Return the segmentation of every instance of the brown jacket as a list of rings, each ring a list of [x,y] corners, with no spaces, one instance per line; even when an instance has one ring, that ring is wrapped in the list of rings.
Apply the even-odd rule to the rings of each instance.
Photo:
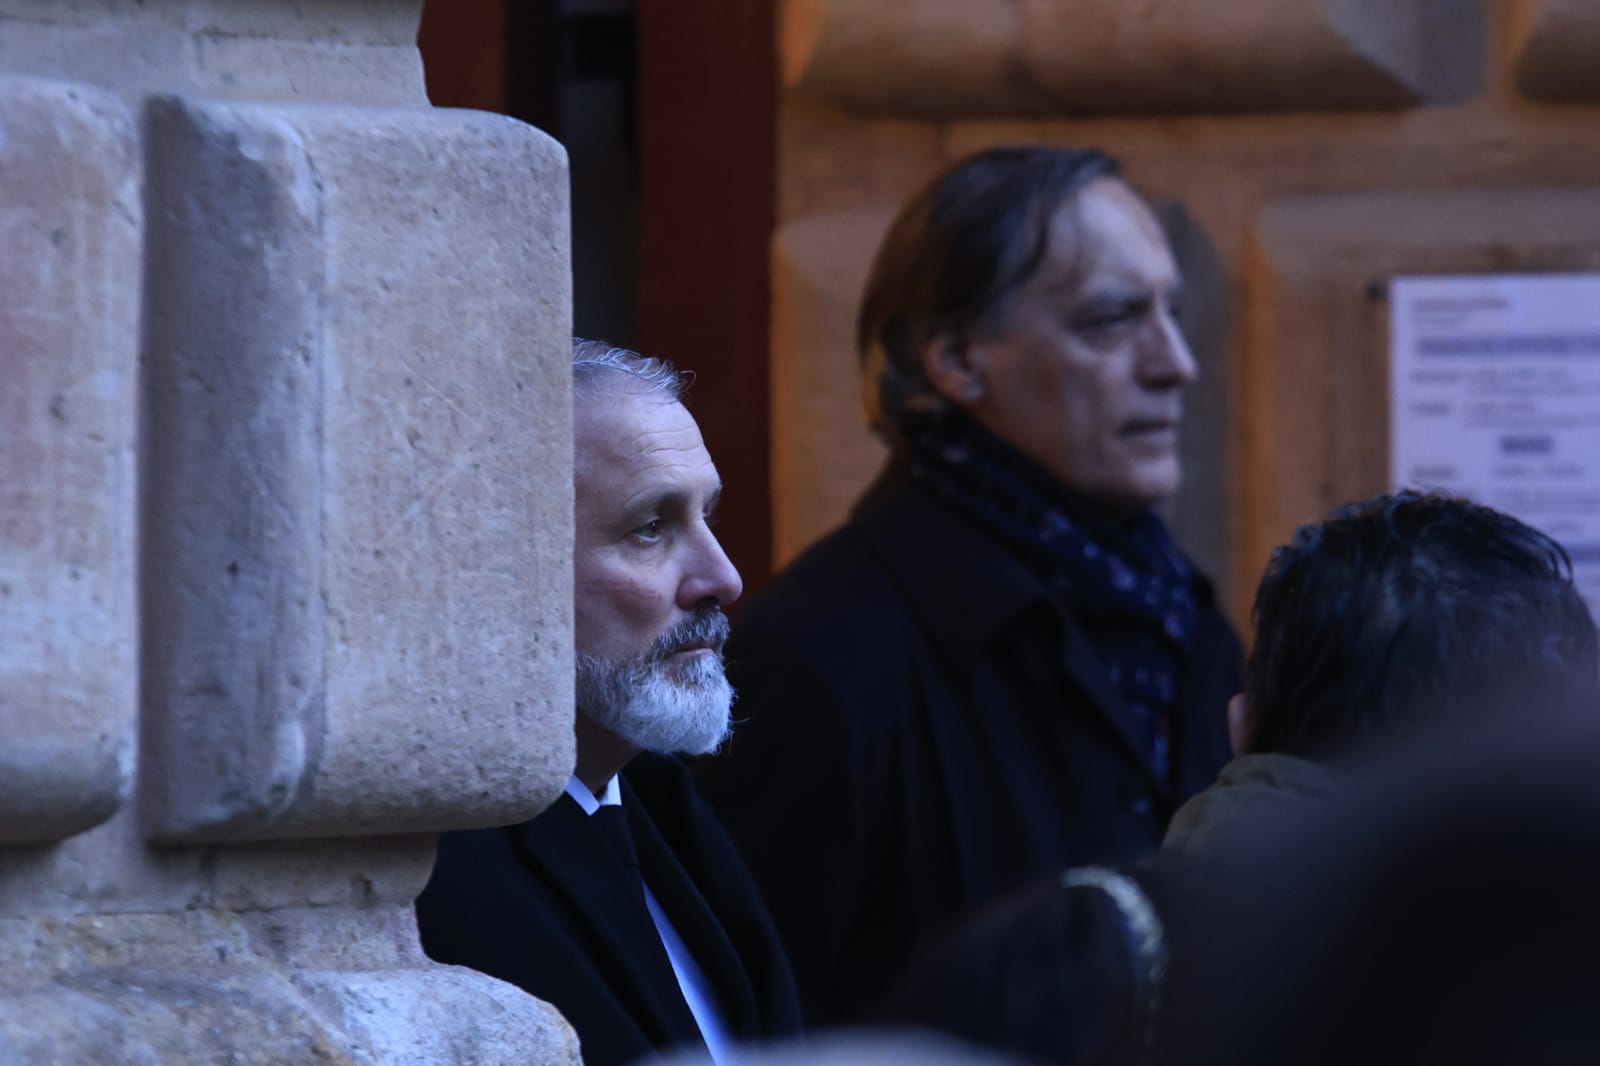
[[[1215,784],[1183,803],[1171,820],[1163,844],[1164,851],[1195,855],[1225,845],[1246,827],[1287,811],[1325,803],[1339,788],[1336,773],[1322,764],[1286,754],[1271,753],[1239,755],[1223,768]]]

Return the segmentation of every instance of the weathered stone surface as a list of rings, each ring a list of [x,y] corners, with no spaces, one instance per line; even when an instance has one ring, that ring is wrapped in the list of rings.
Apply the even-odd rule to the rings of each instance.
[[[854,342],[854,319],[873,256],[895,212],[892,205],[806,217],[784,227],[775,238],[771,370],[774,565],[782,566],[813,541],[843,521],[853,503],[880,468],[888,451],[868,429],[862,415],[860,377]]]
[[[1338,108],[1394,108],[1463,97],[1479,84],[1485,17],[1479,0],[1246,0],[1220,5],[1092,0],[911,0],[866,4],[843,0],[786,0],[781,48],[786,85],[838,105],[866,113],[929,116],[1010,116],[1069,112],[1278,111]]]
[[[96,90],[27,78],[0,77],[0,393],[0,844],[55,840],[97,824],[115,812],[131,784],[136,732],[135,479],[136,383],[141,212],[136,126],[120,101]]]
[[[433,966],[419,955],[410,908],[389,906],[355,910],[297,909],[252,914],[211,911],[83,917],[45,924],[22,920],[0,921],[0,941],[9,963],[0,980],[0,1059],[9,1063],[327,1062],[332,1063],[578,1063],[577,1039],[556,1012],[510,986],[458,968]]]
[[[315,3],[233,2],[225,0],[0,0],[0,69],[67,79],[110,88],[136,99],[150,92],[173,92],[213,97],[281,101],[321,101],[368,105],[426,105],[421,62],[415,44],[421,4],[336,0]]]
[[[1051,100],[1067,110],[1150,111],[1185,110],[1281,111],[1311,109],[1406,107],[1439,97],[1429,59],[1446,39],[1454,41],[1456,61],[1470,63],[1481,51],[1466,42],[1483,33],[1482,7],[1468,3],[1445,5],[1419,0],[1254,0],[1218,5],[1104,3],[1094,12],[1060,0],[1019,0],[1021,52],[1024,64]]]
[[[0,540],[0,956],[0,1060],[9,1063],[578,1063],[576,1039],[552,1008],[483,975],[429,963],[420,952],[410,905],[429,874],[437,829],[529,817],[558,793],[571,766],[569,285],[565,155],[552,141],[506,118],[427,110],[414,38],[421,0],[0,0]],[[225,104],[220,99],[419,105],[408,109]]]
[[[0,0],[0,17],[21,22],[60,26],[84,26],[104,23],[107,19],[123,19],[147,25],[164,25],[193,32],[236,37],[269,37],[312,42],[414,46],[421,5],[368,0],[320,0],[313,4],[267,0],[259,2],[230,2],[226,0]]]
[[[1600,100],[1600,20],[1600,7],[1590,0],[1511,0],[1511,45],[1517,87],[1528,96],[1553,100]]]
[[[541,133],[506,119],[473,113],[265,107],[166,98],[151,105],[153,233],[148,324],[150,491],[145,557],[148,697],[145,783],[150,831],[162,839],[216,840],[430,830],[521,821],[557,795],[571,764],[569,287],[564,152]]]
[[[812,100],[791,96],[783,110],[783,164],[779,176],[779,197],[785,219],[844,209],[881,207],[890,196],[883,189],[913,190],[948,161],[946,128],[932,123],[916,123],[885,119],[843,121],[838,113]]]
[[[203,911],[266,913],[311,905],[336,915],[341,908],[359,909],[383,904],[408,906],[420,892],[432,865],[436,840],[432,835],[248,842],[220,846],[148,846],[135,811],[124,809],[106,824],[55,845],[15,846],[0,849],[0,919],[33,917],[49,925],[57,920],[94,915]]]
[[[1019,15],[1016,0],[881,0],[868,4],[842,0],[784,0],[781,8],[780,55],[784,83],[807,94],[865,113],[936,116],[1034,113],[1043,103],[1017,61]]]
[[[1242,401],[1244,529],[1236,571],[1255,581],[1274,545],[1284,542],[1298,524],[1320,518],[1333,505],[1386,490],[1388,474],[1388,321],[1383,297],[1385,281],[1393,275],[1600,269],[1600,191],[1528,188],[1502,191],[1396,192],[1284,199],[1261,211],[1247,265],[1249,302],[1243,368],[1247,391]]]

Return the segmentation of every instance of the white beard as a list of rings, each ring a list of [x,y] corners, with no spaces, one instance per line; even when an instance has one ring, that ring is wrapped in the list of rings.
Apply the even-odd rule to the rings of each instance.
[[[694,655],[681,664],[647,658],[621,662],[578,655],[575,687],[577,711],[643,751],[661,754],[701,755],[715,751],[729,735],[733,691],[726,677],[720,651]]]

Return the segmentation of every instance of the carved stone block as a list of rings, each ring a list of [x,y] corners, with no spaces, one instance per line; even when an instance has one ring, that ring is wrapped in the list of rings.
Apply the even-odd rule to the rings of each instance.
[[[1600,50],[1600,9],[1590,0],[1515,0],[1511,9],[1511,46],[1517,87],[1526,95],[1544,100],[1600,100],[1600,63],[1595,62]]]
[[[0,77],[0,384],[0,845],[57,840],[110,818],[132,784],[137,696],[135,431],[141,258],[138,134],[130,113],[113,97],[82,87],[21,77]]]
[[[149,283],[146,573],[148,828],[156,838],[201,841],[422,831],[520,821],[545,806],[571,766],[569,276],[564,152],[538,131],[497,116],[466,112],[263,106],[168,97],[152,102],[149,124],[153,250]]]
[[[1389,109],[1462,98],[1480,85],[1486,17],[1479,0],[1389,0],[1246,0],[1216,5],[1105,0],[899,0],[868,4],[845,0],[785,0],[781,52],[786,85],[856,112],[913,116],[992,117],[1094,112],[1167,113],[1175,111],[1290,111],[1312,109]]]

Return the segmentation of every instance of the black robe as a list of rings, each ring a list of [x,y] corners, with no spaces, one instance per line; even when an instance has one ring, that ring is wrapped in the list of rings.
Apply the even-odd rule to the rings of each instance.
[[[1195,639],[1183,651],[1179,699],[1172,723],[1170,781],[1157,780],[1140,733],[1084,632],[1086,620],[992,536],[915,486],[904,467],[893,466],[860,502],[850,522],[796,559],[737,623],[726,655],[738,698],[734,736],[725,752],[697,764],[698,783],[750,865],[788,949],[810,1027],[869,1019],[917,948],[972,909],[1036,878],[1077,864],[1137,857],[1157,850],[1170,815],[1184,799],[1210,784],[1229,755],[1225,707],[1240,685],[1241,647],[1205,582],[1197,578],[1200,618]]]
[[[623,1066],[655,1051],[704,1044],[643,901],[640,872],[713,988],[729,1038],[743,1043],[795,1034],[799,1028],[799,1012],[790,968],[751,878],[716,820],[695,795],[687,773],[675,759],[640,755],[621,775],[622,800],[639,866],[630,870],[598,825],[566,794],[537,818],[517,826],[443,834],[433,875],[416,905],[423,948],[435,961],[464,965],[507,981],[556,1006],[578,1032],[587,1066]]]

